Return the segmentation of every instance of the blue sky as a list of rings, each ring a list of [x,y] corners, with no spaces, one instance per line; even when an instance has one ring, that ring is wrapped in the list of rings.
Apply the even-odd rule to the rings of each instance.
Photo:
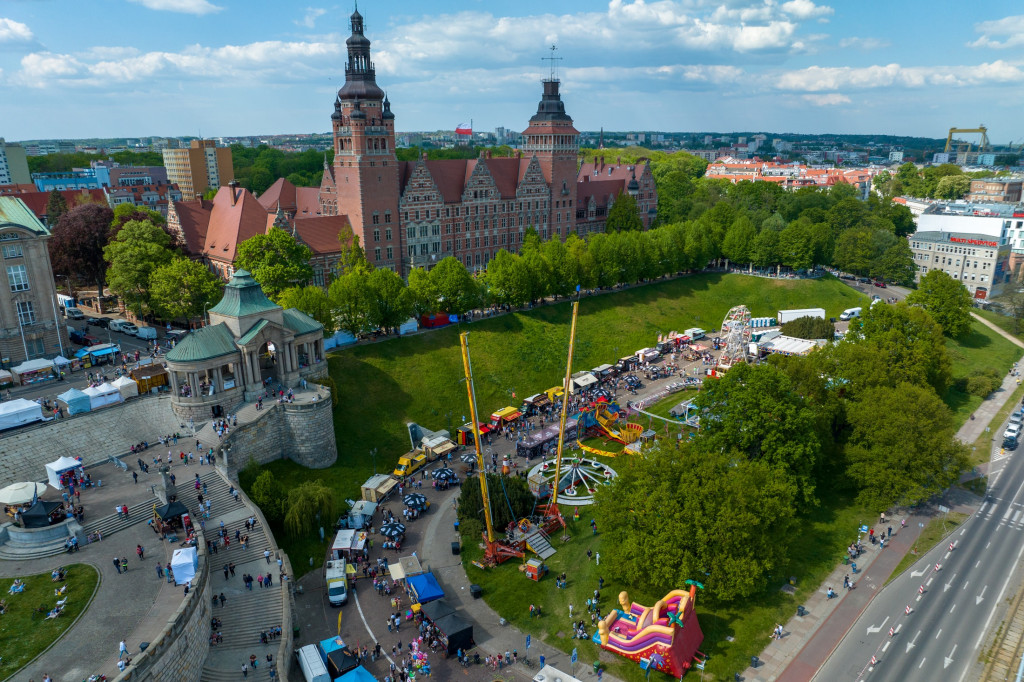
[[[523,129],[539,98],[547,46],[558,44],[563,98],[579,129],[834,132],[943,136],[948,128],[986,124],[995,142],[1024,142],[1024,3],[1005,0],[966,4],[943,0],[858,1],[776,0],[567,0],[561,2],[474,0],[365,0],[362,4],[380,85],[390,93],[398,130],[445,130],[473,118],[476,130]],[[344,46],[352,4],[250,0],[3,0],[0,4],[0,135],[9,139],[169,135],[251,135],[329,130],[334,94],[344,80]]]

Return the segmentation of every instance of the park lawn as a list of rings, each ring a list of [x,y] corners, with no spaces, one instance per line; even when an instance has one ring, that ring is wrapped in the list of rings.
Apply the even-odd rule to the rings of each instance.
[[[1001,314],[991,310],[975,309],[973,313],[993,323],[1008,333],[1024,341],[1024,328],[1017,332],[1014,331],[1014,319],[1009,316]]]
[[[946,346],[951,358],[954,378],[969,377],[987,368],[994,368],[1002,375],[1009,371],[1013,363],[1019,360],[1024,354],[1024,350],[977,320],[972,320],[971,334],[959,339],[946,338]],[[958,427],[966,422],[984,399],[957,390],[951,386],[943,397],[944,402],[953,410],[955,423]]]
[[[552,536],[557,553],[547,560],[550,573],[537,584],[518,572],[518,562],[513,560],[492,569],[481,570],[471,563],[481,559],[483,552],[479,545],[479,523],[464,523],[462,561],[470,580],[483,588],[483,598],[496,611],[519,628],[566,652],[578,647],[580,664],[589,670],[594,660],[601,660],[609,673],[624,679],[638,682],[644,678],[638,666],[602,650],[592,642],[572,639],[567,604],[574,603],[574,620],[586,619],[588,636],[594,634],[584,603],[596,587],[599,575],[606,579],[600,598],[604,615],[614,605],[623,586],[586,557],[586,551],[601,552],[602,534],[592,535],[585,507],[578,521],[573,521],[569,508],[563,506],[570,542],[564,543]],[[772,586],[764,593],[730,606],[709,606],[697,595],[697,613],[705,638],[701,650],[710,656],[705,673],[714,679],[729,680],[770,642],[769,634],[776,623],[785,623],[842,559],[846,547],[856,538],[859,525],[872,522],[878,512],[858,506],[844,493],[820,491],[821,506],[806,515],[791,548],[792,563],[781,575],[773,576]],[[650,606],[664,594],[650,594],[632,587],[627,589],[630,600]],[[788,596],[779,589],[792,577],[796,578],[796,595]],[[566,571],[569,585],[565,590],[556,589],[554,576]],[[540,606],[542,616],[530,619],[528,605]],[[696,576],[680,576],[680,588],[684,579]]]
[[[57,599],[54,595],[54,589],[65,583],[53,583],[49,572],[35,575],[21,576],[27,585],[23,593],[11,595],[6,593],[13,582],[13,578],[0,581],[0,597],[8,602],[6,613],[0,617],[0,678],[6,679],[28,663],[63,635],[88,606],[95,592],[99,577],[97,570],[88,564],[73,564],[66,567],[68,576],[66,580],[68,600],[61,616],[56,619],[45,620],[46,613],[36,613],[34,609],[41,607],[48,611],[55,606]]]

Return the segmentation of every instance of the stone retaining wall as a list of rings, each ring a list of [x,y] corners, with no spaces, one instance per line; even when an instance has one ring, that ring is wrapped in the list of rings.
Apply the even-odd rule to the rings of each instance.
[[[197,528],[197,547],[199,562],[197,574],[189,593],[169,620],[167,625],[145,651],[134,658],[131,667],[115,678],[115,682],[197,682],[201,679],[202,671],[209,647],[212,590],[204,534]]]
[[[131,446],[145,440],[152,444],[161,436],[188,430],[171,411],[169,395],[134,398],[123,404],[102,408],[97,411],[0,433],[0,488],[18,481],[44,481],[46,476],[45,465],[63,455],[71,457],[82,456],[85,466],[101,463],[112,455],[122,455],[130,451]]]
[[[231,478],[236,479],[238,471],[246,466],[251,459],[262,465],[278,459],[290,459],[309,468],[327,468],[337,460],[337,449],[333,427],[332,404],[329,395],[318,402],[284,404],[268,403],[258,418],[252,422],[238,425],[222,442],[221,451],[228,451],[225,469]]]

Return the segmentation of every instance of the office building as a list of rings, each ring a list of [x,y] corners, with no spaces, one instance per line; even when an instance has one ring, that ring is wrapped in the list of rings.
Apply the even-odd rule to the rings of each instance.
[[[184,200],[191,201],[201,196],[208,189],[218,189],[234,179],[231,150],[227,147],[218,147],[213,140],[193,140],[188,148],[180,149],[163,149],[162,153],[168,181],[178,185]]]
[[[0,264],[6,277],[5,285],[0,285],[0,363],[6,368],[19,365],[26,360],[41,358],[52,359],[59,355],[67,357],[70,351],[65,322],[58,311],[53,273],[47,247],[50,232],[25,204],[16,196],[0,196]]]
[[[995,237],[976,233],[944,232],[932,231],[928,232],[918,232],[908,237],[916,268],[915,281],[919,281],[922,276],[933,270],[941,270],[964,285],[975,299],[984,299],[1002,294],[1005,286],[1011,279],[1010,259],[1011,253],[1010,245]]]
[[[27,184],[31,182],[31,178],[27,162],[26,151],[19,145],[6,143],[4,139],[0,137],[0,185]]]

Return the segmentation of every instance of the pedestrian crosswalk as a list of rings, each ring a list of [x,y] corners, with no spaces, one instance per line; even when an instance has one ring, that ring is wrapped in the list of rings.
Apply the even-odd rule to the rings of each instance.
[[[1024,502],[1015,502],[1004,506],[999,498],[984,501],[976,514],[976,518],[980,521],[997,523],[999,527],[1006,527],[1018,531],[1024,530]]]

